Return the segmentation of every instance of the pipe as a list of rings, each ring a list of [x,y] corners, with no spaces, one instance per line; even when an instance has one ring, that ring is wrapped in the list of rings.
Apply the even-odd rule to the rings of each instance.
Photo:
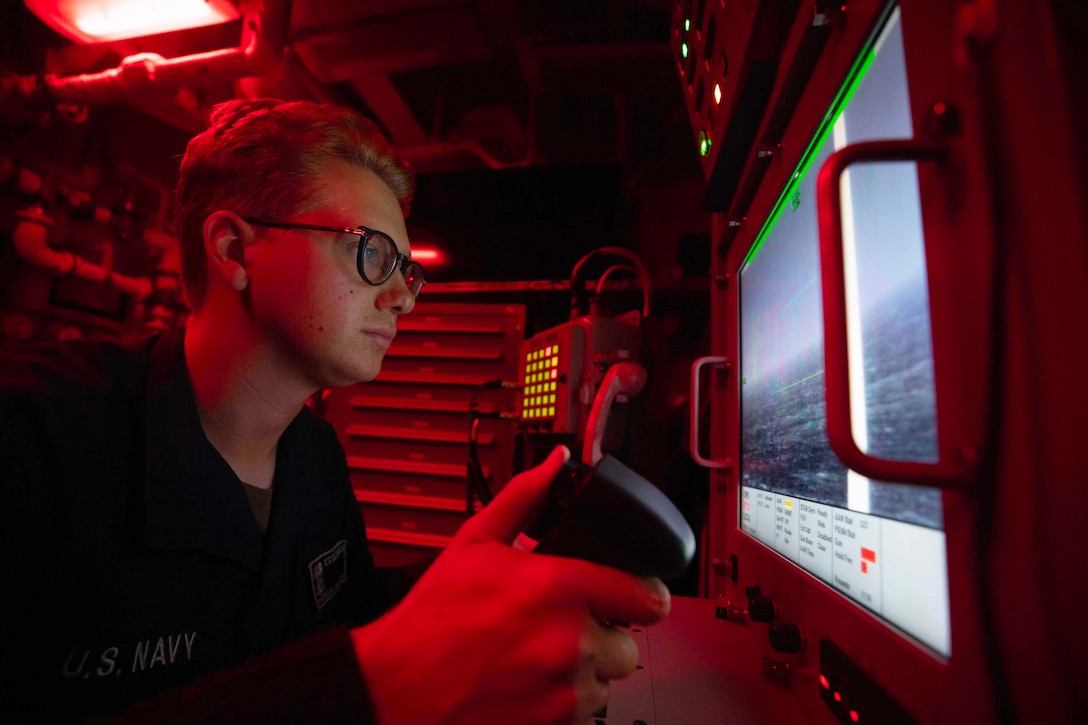
[[[106,283],[123,294],[143,300],[153,292],[150,280],[117,274],[103,267],[87,261],[73,253],[56,251],[48,246],[48,235],[55,222],[47,216],[39,206],[15,212],[18,219],[13,235],[13,245],[18,255],[29,263],[59,276],[72,275],[101,283]]]

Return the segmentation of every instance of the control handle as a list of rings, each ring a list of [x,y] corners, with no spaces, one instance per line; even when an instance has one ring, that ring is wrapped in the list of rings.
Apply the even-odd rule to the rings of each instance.
[[[606,453],[595,467],[569,460],[553,480],[545,506],[525,532],[528,538],[537,542],[533,552],[583,559],[616,568],[638,576],[656,576],[665,581],[678,577],[686,571],[694,557],[696,546],[695,535],[685,518],[666,495],[654,485],[618,460]]]
[[[974,462],[966,460],[940,460],[935,463],[893,460],[872,456],[861,450],[854,439],[851,414],[848,354],[846,289],[844,262],[841,178],[850,165],[861,162],[916,161],[939,161],[945,158],[947,150],[944,144],[919,140],[881,140],[852,144],[832,154],[820,169],[816,184],[819,230],[825,345],[825,374],[827,430],[830,447],[845,466],[867,477],[883,481],[908,483],[946,488],[967,488],[974,479]]]
[[[732,466],[732,459],[714,459],[704,457],[701,453],[700,435],[701,429],[701,403],[700,399],[701,379],[701,369],[707,365],[713,365],[712,371],[730,367],[732,363],[729,358],[720,356],[705,356],[695,360],[691,368],[690,389],[690,417],[689,452],[693,460],[698,464],[706,468],[717,469],[728,468]]]

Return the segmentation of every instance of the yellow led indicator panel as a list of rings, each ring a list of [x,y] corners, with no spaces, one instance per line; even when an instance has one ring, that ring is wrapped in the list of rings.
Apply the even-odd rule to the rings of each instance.
[[[557,388],[556,380],[558,375],[560,349],[558,344],[552,344],[529,352],[526,359],[525,376],[522,393],[522,418],[529,421],[554,418],[556,414]]]

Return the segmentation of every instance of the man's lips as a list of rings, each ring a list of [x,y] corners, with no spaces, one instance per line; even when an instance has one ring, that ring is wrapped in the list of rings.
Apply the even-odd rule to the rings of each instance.
[[[386,330],[364,330],[363,334],[378,342],[387,348],[391,345],[396,334],[396,330]]]

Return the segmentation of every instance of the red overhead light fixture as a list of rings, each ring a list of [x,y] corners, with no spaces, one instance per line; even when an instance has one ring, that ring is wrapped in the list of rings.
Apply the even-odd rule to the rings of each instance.
[[[238,8],[229,0],[24,0],[26,7],[54,30],[80,43],[99,43],[230,22],[241,17]]]

